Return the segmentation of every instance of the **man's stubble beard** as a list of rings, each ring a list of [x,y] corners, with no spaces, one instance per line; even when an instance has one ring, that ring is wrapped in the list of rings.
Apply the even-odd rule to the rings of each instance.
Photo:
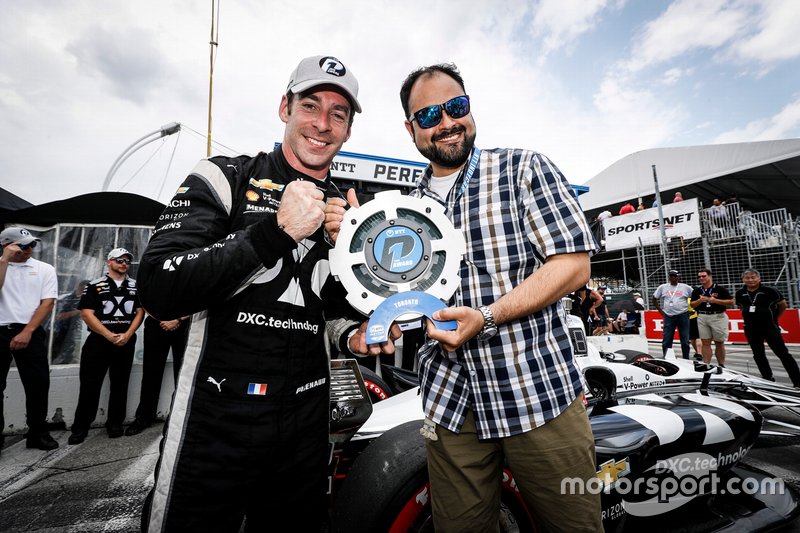
[[[445,168],[450,168],[454,169],[459,167],[465,163],[474,145],[476,133],[467,134],[465,128],[460,127],[458,128],[453,128],[434,137],[430,145],[423,147],[418,146],[419,152],[432,163]],[[464,132],[464,137],[461,142],[441,148],[436,144],[435,139],[447,137],[450,134]]]

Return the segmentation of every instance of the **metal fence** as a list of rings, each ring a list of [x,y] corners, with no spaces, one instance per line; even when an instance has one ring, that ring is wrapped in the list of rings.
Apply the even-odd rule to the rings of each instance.
[[[88,334],[86,326],[81,319],[77,305],[86,282],[102,276],[106,271],[106,260],[109,250],[118,247],[124,247],[134,255],[134,262],[128,274],[135,279],[139,260],[153,229],[149,226],[84,224],[59,224],[48,228],[27,227],[42,240],[42,246],[35,248],[34,257],[52,265],[56,270],[58,280],[59,296],[51,316],[43,325],[47,335],[47,342],[51,364],[74,364],[79,362],[82,346]],[[142,334],[137,335],[135,358],[140,363],[142,356]]]
[[[646,305],[651,308],[651,297],[656,288],[667,280],[666,271],[673,268],[681,272],[683,282],[697,287],[697,272],[704,267],[712,271],[714,281],[733,292],[742,285],[741,276],[744,269],[753,268],[761,273],[762,283],[780,290],[791,308],[799,307],[798,282],[800,278],[800,224],[784,209],[755,213],[741,209],[738,202],[726,205],[701,209],[701,237],[692,239],[674,237],[667,239],[666,245],[642,245],[623,252],[623,258],[608,259],[608,254],[601,253],[592,258],[593,264],[612,261],[621,262],[622,277],[595,279],[595,284],[606,284],[613,293],[636,289],[645,295]]]

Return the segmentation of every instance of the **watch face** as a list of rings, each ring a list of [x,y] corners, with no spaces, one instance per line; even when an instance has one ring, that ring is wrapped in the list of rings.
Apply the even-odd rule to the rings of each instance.
[[[487,340],[495,336],[498,332],[497,327],[488,327],[480,332],[476,337],[480,340]]]

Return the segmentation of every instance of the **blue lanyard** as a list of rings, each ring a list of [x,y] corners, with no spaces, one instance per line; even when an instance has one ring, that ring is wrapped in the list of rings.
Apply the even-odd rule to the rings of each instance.
[[[458,200],[465,191],[469,184],[477,167],[480,157],[480,152],[481,152],[479,148],[474,148],[473,153],[471,158],[461,187],[459,191],[454,199],[454,203],[458,201]]]
[[[465,168],[464,178],[460,189],[450,202],[447,202],[447,212],[451,213],[456,204],[467,188],[474,174],[480,159],[480,149],[475,146],[469,163]]]

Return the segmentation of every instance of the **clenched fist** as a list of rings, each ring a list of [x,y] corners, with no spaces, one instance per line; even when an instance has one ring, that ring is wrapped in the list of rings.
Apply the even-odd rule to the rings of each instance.
[[[335,242],[337,238],[347,207],[360,207],[354,187],[347,191],[347,196],[346,200],[335,197],[329,197],[325,210],[325,228],[331,240]]]
[[[298,242],[314,233],[323,223],[325,206],[323,193],[312,181],[293,181],[287,185],[283,193],[277,215],[278,224],[282,226],[285,232]]]

